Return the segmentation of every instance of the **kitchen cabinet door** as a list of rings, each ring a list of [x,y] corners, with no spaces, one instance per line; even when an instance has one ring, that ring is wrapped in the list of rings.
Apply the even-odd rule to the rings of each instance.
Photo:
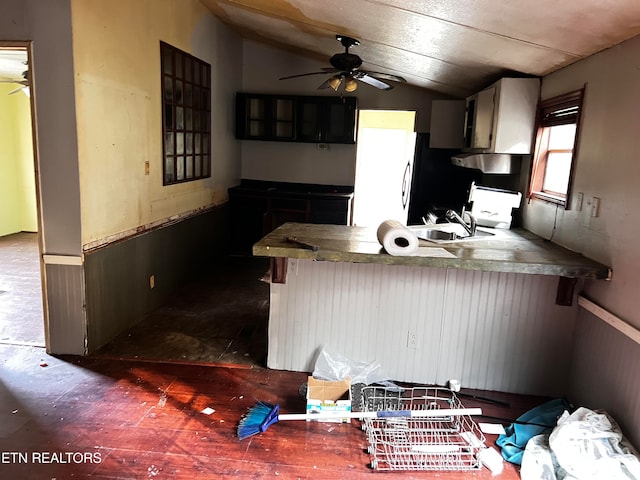
[[[351,225],[351,199],[338,198],[334,199],[311,199],[310,222],[316,224],[326,224],[347,225]]]
[[[355,143],[355,130],[357,101],[356,97],[299,97],[297,103],[297,140],[301,142],[324,143]]]
[[[297,140],[305,142],[321,142],[321,110],[319,102],[313,97],[299,97],[297,103],[297,122],[296,126],[297,134]]]
[[[333,98],[332,96],[331,100],[326,102],[323,108],[325,117],[323,125],[324,135],[323,141],[329,143],[355,143],[355,131],[356,99],[352,97],[350,98]]]
[[[475,149],[487,149],[491,147],[491,143],[493,126],[495,87],[490,87],[469,98],[467,102],[465,147]]]
[[[236,137],[240,139],[290,141],[295,140],[295,96],[281,96],[238,93],[236,97]]]

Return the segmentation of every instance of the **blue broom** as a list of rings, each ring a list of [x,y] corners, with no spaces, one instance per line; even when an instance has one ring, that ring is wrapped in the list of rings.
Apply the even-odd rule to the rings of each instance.
[[[411,410],[390,410],[363,412],[330,412],[295,414],[280,414],[280,406],[263,402],[259,402],[249,410],[240,421],[237,431],[238,438],[241,440],[266,431],[271,425],[284,420],[324,420],[354,418],[354,419],[377,418],[414,417],[425,418],[439,418],[457,415],[482,415],[482,410],[477,408],[441,409]]]

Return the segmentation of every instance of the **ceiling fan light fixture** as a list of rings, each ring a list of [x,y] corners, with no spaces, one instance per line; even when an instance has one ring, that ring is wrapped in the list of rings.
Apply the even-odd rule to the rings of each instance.
[[[340,75],[335,75],[329,79],[328,82],[329,86],[335,91],[337,91],[342,82],[342,76]]]
[[[352,92],[356,90],[358,86],[357,83],[356,79],[351,76],[350,76],[346,78],[345,87],[345,91],[348,92]]]

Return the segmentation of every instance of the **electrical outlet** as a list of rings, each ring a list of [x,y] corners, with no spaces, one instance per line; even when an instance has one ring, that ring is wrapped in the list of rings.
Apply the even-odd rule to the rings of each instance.
[[[600,198],[596,197],[593,197],[591,207],[591,217],[597,217],[599,216],[600,208]]]
[[[583,192],[577,192],[576,196],[575,209],[577,211],[582,211],[583,205],[584,196]]]
[[[149,279],[149,283],[150,289],[153,289],[155,286],[155,277],[154,275],[150,275]]]
[[[150,171],[150,165],[149,161],[145,161],[144,164],[144,173],[145,175],[149,175]]]
[[[293,275],[297,275],[298,273],[298,259],[292,258],[288,258],[287,272]]]
[[[408,332],[407,339],[407,348],[411,348],[414,349],[418,348],[418,337],[417,332],[413,330],[409,330]]]

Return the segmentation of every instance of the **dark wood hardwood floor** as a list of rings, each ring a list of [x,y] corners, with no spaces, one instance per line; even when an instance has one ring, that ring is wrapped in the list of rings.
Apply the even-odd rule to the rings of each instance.
[[[288,421],[271,426],[265,433],[240,441],[235,434],[239,420],[258,400],[280,404],[283,413],[299,413],[305,410],[305,401],[299,392],[308,377],[306,372],[284,372],[265,369],[268,285],[260,281],[266,267],[259,262],[237,260],[224,275],[210,278],[184,291],[92,357],[58,357],[47,355],[44,349],[36,235],[20,234],[3,238],[0,277],[0,457],[0,479],[214,479],[232,477],[242,479],[280,478],[327,479],[389,478],[416,479],[440,478],[449,480],[494,478],[488,469],[468,472],[431,472],[411,471],[388,473],[371,470],[366,437],[358,421],[346,424]],[[509,408],[463,399],[465,407],[481,406],[483,413],[511,420],[546,399],[481,391],[486,396],[510,402]],[[505,463],[505,471],[499,478],[508,480],[520,478],[515,466]],[[487,435],[486,445],[493,446],[496,436]]]
[[[242,415],[259,400],[280,404],[283,412],[303,412],[306,404],[299,392],[307,377],[307,373],[278,371],[240,365],[232,367],[79,357],[51,357],[38,347],[0,345],[0,478],[41,479],[97,478],[102,479],[134,479],[167,478],[178,479],[235,477],[242,479],[277,478],[339,479],[376,478],[427,479],[491,479],[493,474],[487,469],[469,472],[426,472],[414,471],[387,473],[370,470],[365,433],[359,427],[359,421],[343,424],[298,421],[278,422],[264,433],[239,441],[235,431]],[[485,414],[513,419],[544,399],[483,391],[486,396],[510,402],[509,409],[468,399],[463,401],[465,407],[480,406]],[[520,478],[513,465],[505,464],[505,471],[499,478],[507,480]],[[486,445],[493,445],[496,437],[488,434]],[[207,407],[213,410],[210,414],[202,413]]]

